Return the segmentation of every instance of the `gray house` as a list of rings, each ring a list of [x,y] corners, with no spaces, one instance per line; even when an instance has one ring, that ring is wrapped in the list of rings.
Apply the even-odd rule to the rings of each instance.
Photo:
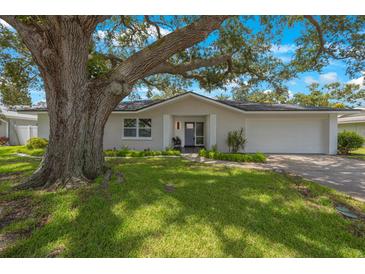
[[[359,108],[360,112],[356,113],[349,113],[339,116],[338,121],[338,127],[339,131],[343,131],[345,130],[350,131],[354,131],[365,137],[365,108]]]
[[[9,138],[9,145],[24,145],[29,138],[37,136],[37,115],[33,115],[21,113],[14,111],[12,111],[7,108],[2,106],[0,109],[0,137],[5,137]]]
[[[160,150],[172,146],[172,137],[180,137],[183,147],[203,147],[210,148],[216,144],[219,151],[228,151],[226,140],[229,131],[244,128],[245,136],[247,137],[246,152],[284,153],[302,153],[337,154],[337,115],[358,113],[350,109],[338,109],[318,107],[303,107],[295,105],[247,103],[228,100],[217,100],[194,93],[188,92],[168,99],[121,102],[111,114],[105,126],[104,141],[104,148],[109,149],[127,146],[131,149],[141,150],[145,149]],[[48,138],[49,132],[49,120],[46,107],[37,107],[23,111],[38,115],[38,133],[40,137]]]

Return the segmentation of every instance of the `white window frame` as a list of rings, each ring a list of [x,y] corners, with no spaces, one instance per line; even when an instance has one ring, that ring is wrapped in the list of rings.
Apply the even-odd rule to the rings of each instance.
[[[150,118],[142,118],[130,117],[126,117],[122,119],[122,139],[125,140],[152,140],[152,119]],[[142,119],[150,119],[151,121],[151,128],[150,126],[151,132],[151,137],[139,137],[139,120]],[[128,128],[132,129],[136,129],[136,137],[134,137],[124,136],[124,128],[125,130],[124,123],[125,119],[135,119],[136,121],[136,127],[126,127],[128,130]],[[144,127],[142,128],[146,128],[148,127]]]
[[[194,126],[195,130],[194,129],[195,133],[194,131],[195,135],[195,146],[204,146],[205,144],[205,123],[203,122],[201,122],[197,121],[199,122],[194,122]],[[197,123],[202,123],[203,125],[203,135],[201,136],[197,136]],[[203,143],[201,144],[197,144],[197,137],[202,138],[203,138]]]

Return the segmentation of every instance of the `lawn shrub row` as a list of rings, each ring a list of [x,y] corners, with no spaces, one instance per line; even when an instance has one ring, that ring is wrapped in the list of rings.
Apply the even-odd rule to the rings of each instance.
[[[265,162],[266,160],[266,156],[262,153],[249,154],[237,153],[224,153],[216,151],[211,150],[211,151],[205,149],[201,149],[199,152],[199,156],[200,156],[212,159],[228,161],[241,162]]]
[[[127,149],[124,149],[120,150],[108,150],[104,151],[105,156],[112,157],[136,157],[155,156],[177,156],[181,155],[180,151],[176,150],[169,149],[164,151],[153,151],[149,150],[143,151],[131,150]]]

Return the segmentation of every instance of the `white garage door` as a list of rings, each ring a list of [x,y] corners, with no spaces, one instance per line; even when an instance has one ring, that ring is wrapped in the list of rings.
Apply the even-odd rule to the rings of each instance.
[[[290,119],[264,119],[261,118],[257,119],[247,119],[246,135],[247,139],[246,151],[249,152],[258,152],[257,151],[269,153],[328,153],[328,143],[327,139],[328,124],[328,120],[324,119],[306,119],[302,118]]]

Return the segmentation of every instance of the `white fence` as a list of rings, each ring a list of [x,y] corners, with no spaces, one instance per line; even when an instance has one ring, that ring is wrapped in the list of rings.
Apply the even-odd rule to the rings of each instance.
[[[26,144],[27,140],[34,137],[38,137],[38,127],[36,126],[16,126],[16,125],[14,126],[17,137],[20,146]]]

